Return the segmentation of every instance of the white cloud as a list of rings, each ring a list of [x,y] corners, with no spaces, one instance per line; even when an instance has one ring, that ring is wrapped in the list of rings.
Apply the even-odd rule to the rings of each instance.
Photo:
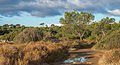
[[[60,15],[66,10],[76,9],[81,11],[85,10],[95,13],[108,13],[107,9],[108,10],[112,10],[120,9],[119,4],[120,6],[120,0],[0,0],[0,14],[3,15],[12,15],[19,14],[20,10],[21,11],[27,12],[34,16],[44,17],[47,16],[51,16]],[[109,11],[110,14],[111,11]]]
[[[108,11],[109,13],[116,16],[120,16],[120,9],[116,9],[114,10]]]

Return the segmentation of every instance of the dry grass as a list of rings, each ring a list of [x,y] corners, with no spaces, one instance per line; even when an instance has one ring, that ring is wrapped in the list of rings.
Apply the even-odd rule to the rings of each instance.
[[[106,52],[103,56],[99,61],[99,65],[120,65],[120,49],[118,50],[113,50]]]
[[[0,58],[0,65],[41,65],[43,63],[49,63],[61,61],[65,59],[66,59],[67,55],[68,55],[67,44],[69,42],[62,42],[55,44],[57,43],[45,42],[47,43],[43,42],[35,42],[37,43],[22,44],[12,44],[14,45],[7,44],[0,47],[0,55],[1,53]]]

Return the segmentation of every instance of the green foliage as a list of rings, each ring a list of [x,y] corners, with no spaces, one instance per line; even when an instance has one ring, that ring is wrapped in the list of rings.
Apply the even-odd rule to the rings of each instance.
[[[1,37],[0,38],[1,40],[8,40],[8,41],[13,41],[16,35],[18,35],[20,32],[23,31],[23,28],[13,28],[13,29],[9,29],[5,31],[9,31],[9,33],[5,34],[4,35],[1,35]],[[10,31],[9,30],[10,30]]]
[[[44,26],[45,23],[40,23],[40,25]]]
[[[85,34],[87,29],[87,25],[93,20],[94,20],[94,15],[90,14],[92,13],[84,12],[79,12],[75,10],[71,12],[67,12],[66,10],[64,17],[65,18],[60,18],[60,23],[66,25],[64,26],[65,32],[66,33],[67,31],[67,36],[66,34],[63,36],[74,37],[78,38],[78,36],[81,41],[82,41],[83,38]]]
[[[94,36],[90,36],[88,37],[89,41],[95,40],[97,38]]]
[[[34,41],[34,42],[39,41],[43,39],[43,33],[41,29],[37,28],[28,28],[24,30],[23,30],[20,34],[15,37],[14,41],[18,43],[24,43]]]
[[[12,25],[14,24],[7,25],[9,24],[5,24],[2,26],[0,26],[0,39],[5,40],[11,41],[15,41],[17,43],[24,43],[42,41],[42,40],[45,41],[64,41],[66,40],[71,42],[68,45],[71,47],[78,48],[78,49],[91,47],[95,44],[93,43],[98,43],[92,48],[99,49],[116,49],[120,48],[120,20],[119,23],[116,23],[114,18],[111,18],[107,17],[100,20],[101,21],[94,22],[94,18],[95,18],[93,14],[86,12],[80,12],[75,10],[70,12],[66,11],[64,17],[61,17],[59,22],[64,25],[60,26],[55,26],[53,23],[50,27],[46,25],[46,28],[45,25],[44,27],[45,23],[40,23],[39,25],[43,26],[41,27],[26,27],[23,25],[22,27],[20,24]],[[59,56],[60,58],[59,54],[62,55],[60,53],[65,50],[63,49],[59,49],[58,48],[57,52],[55,48],[52,53],[50,48],[50,52],[49,51],[44,51],[42,52],[37,50],[41,50],[41,47],[39,48],[40,45],[39,44],[34,46],[34,44],[30,46],[28,44],[27,50],[23,49],[21,50],[25,50],[25,51],[21,54],[24,54],[24,52],[27,52],[25,57],[26,58],[25,61],[22,60],[24,60],[23,56],[19,56],[23,58],[19,60],[18,59],[19,58],[14,58],[10,57],[9,61],[9,62],[13,63],[12,62],[17,59],[17,61],[16,62],[23,61],[21,62],[20,63],[23,63],[23,65],[25,64],[22,62],[25,62],[26,64],[26,60],[28,62],[41,62],[41,60],[39,59],[43,58],[42,62],[43,61],[46,60],[46,57],[49,62],[53,60],[54,61],[53,57],[54,56],[58,59]],[[112,55],[113,56],[108,56],[110,60],[107,60],[111,62],[111,58],[113,60],[120,58],[120,52],[116,51],[110,55]],[[45,58],[38,56],[42,53],[44,55],[45,55],[45,52],[47,52]],[[9,52],[5,51],[6,53],[4,54],[9,55],[10,52],[12,55],[12,51]],[[42,51],[43,50],[48,50],[48,48],[43,49],[45,47],[42,47]],[[48,58],[49,54],[50,53],[50,55],[53,55],[53,56]],[[48,46],[52,44],[50,44],[46,47],[51,47],[55,45],[50,46]],[[21,53],[21,51],[17,51],[16,49],[17,53]],[[3,61],[5,62],[7,61],[4,61],[6,57],[5,57]],[[26,45],[22,44],[24,48],[24,46]],[[35,50],[33,50],[37,48],[39,49]],[[61,51],[59,52],[58,52],[58,50],[59,50]],[[17,48],[12,48],[14,49],[18,48],[16,47]],[[1,52],[4,51],[3,49]],[[7,49],[8,51],[10,50],[8,49]],[[29,49],[30,51],[30,52],[28,51]],[[15,56],[19,57],[16,55],[15,55]],[[12,60],[10,60],[10,59],[12,58]],[[103,65],[105,65],[104,64],[101,63]],[[106,65],[108,65],[109,64],[105,64]],[[58,46],[55,47],[57,48]],[[13,65],[15,64],[10,64]],[[107,53],[106,55],[108,55]],[[32,54],[32,58],[31,56]],[[1,59],[1,55],[0,57]],[[30,57],[30,61],[29,60]],[[29,63],[27,64],[29,65]],[[113,65],[115,65],[114,63]],[[119,63],[118,65],[120,65]],[[9,54],[6,54],[7,53]],[[55,55],[56,54],[58,55]],[[113,57],[115,58],[112,58]]]
[[[4,40],[13,41],[13,40],[15,37],[19,32],[15,31],[12,31],[14,32],[10,32],[9,34],[6,34],[2,36],[1,37],[0,39]]]
[[[108,35],[104,38],[100,40],[98,44],[97,44],[92,48],[99,49],[109,49],[120,48],[120,31],[119,30],[112,33],[109,35]]]
[[[94,31],[95,34],[100,33],[104,36],[106,35],[107,31],[111,29],[111,27],[110,23],[112,23],[116,21],[114,20],[116,19],[107,17],[105,18],[104,18],[100,21],[99,22],[95,22],[90,26],[94,29],[91,30]]]
[[[67,12],[66,10],[64,17],[65,18],[60,18],[60,23],[65,25],[77,23],[82,24],[87,24],[91,22],[93,19],[94,21],[94,15],[90,14],[92,13],[84,12],[79,12],[75,10],[71,12]]]
[[[15,24],[17,25],[9,24],[11,25],[6,24],[2,26],[0,26],[0,33],[1,37],[0,39],[12,41],[14,39],[14,41],[21,43],[23,43],[33,41],[38,41],[42,40],[46,41],[50,41],[52,39],[67,40],[71,41],[76,40],[84,41],[82,40],[87,39],[90,41],[95,41],[99,42],[96,46],[100,47],[104,47],[104,45],[105,43],[106,45],[105,47],[110,47],[108,46],[113,45],[111,44],[116,42],[113,42],[114,40],[115,39],[118,38],[118,37],[114,36],[113,37],[113,38],[112,37],[110,38],[110,36],[112,35],[112,31],[113,32],[120,29],[120,22],[118,23],[116,23],[114,18],[110,18],[108,17],[104,18],[97,22],[93,22],[94,18],[95,18],[93,14],[86,12],[80,12],[75,10],[73,11],[66,11],[64,17],[61,17],[59,22],[64,25],[62,26],[55,26],[53,23],[49,28],[48,26],[44,27],[39,27],[33,28],[35,27],[30,27],[20,26],[20,24]],[[111,43],[107,46],[107,41],[108,43],[109,41],[110,43],[110,39],[112,39]],[[21,32],[24,28],[29,28],[27,29],[22,32]],[[46,23],[40,23],[41,26],[45,24]],[[20,33],[19,35],[17,34]],[[20,29],[21,31],[19,31]],[[15,39],[13,38],[15,37]],[[116,38],[114,38],[114,37],[116,37]],[[116,44],[115,46],[117,46]]]

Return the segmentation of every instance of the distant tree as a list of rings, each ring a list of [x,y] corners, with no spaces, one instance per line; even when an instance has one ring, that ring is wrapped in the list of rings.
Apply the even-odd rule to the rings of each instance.
[[[10,24],[10,26],[13,26],[13,24]]]
[[[16,26],[12,24],[11,25],[10,23],[9,28],[15,28]]]
[[[51,27],[54,27],[56,25],[52,24],[51,23]]]
[[[21,26],[24,30],[25,26],[24,25]]]
[[[48,27],[48,25],[44,25],[47,27]]]
[[[16,27],[19,28],[20,26],[20,24],[16,24]]]
[[[41,26],[44,26],[45,23],[40,23]]]
[[[8,28],[10,26],[8,24],[4,24],[3,26],[4,28]]]

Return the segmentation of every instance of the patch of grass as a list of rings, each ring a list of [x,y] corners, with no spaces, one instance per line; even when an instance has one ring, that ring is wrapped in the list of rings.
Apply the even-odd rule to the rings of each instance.
[[[30,43],[28,44],[29,43],[23,44],[17,44],[9,45],[7,44],[0,47],[0,55],[1,53],[0,58],[0,65],[42,65],[42,63],[51,63],[55,62],[62,61],[67,58],[68,54],[68,51],[67,42],[62,42],[55,44],[57,43],[45,42],[38,42],[34,43]]]
[[[100,57],[99,64],[100,65],[120,65],[120,49],[116,50],[112,50],[105,53],[101,59]]]

